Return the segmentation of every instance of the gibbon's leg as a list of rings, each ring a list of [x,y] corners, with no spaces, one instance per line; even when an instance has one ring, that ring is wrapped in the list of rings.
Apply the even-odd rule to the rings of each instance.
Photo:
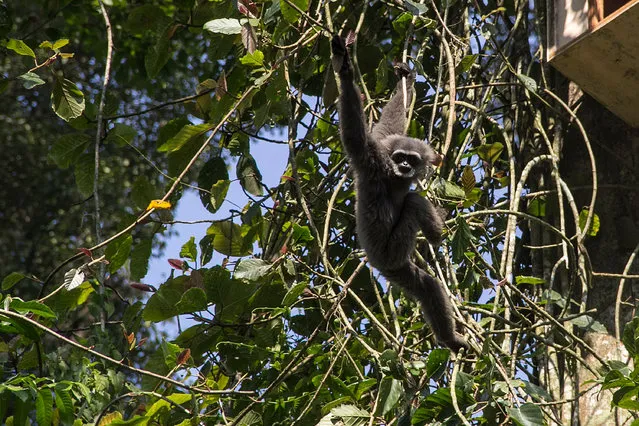
[[[415,217],[419,224],[419,226],[427,240],[435,246],[439,245],[441,238],[444,222],[437,208],[427,199],[415,192],[410,192],[405,196],[404,204],[411,206],[411,210],[415,212]]]
[[[462,335],[456,332],[456,325],[450,300],[444,288],[444,284],[421,269],[409,260],[400,267],[381,271],[386,278],[401,286],[413,297],[419,301],[437,339],[454,351],[467,346]],[[389,255],[400,252],[406,247],[406,238],[411,234],[414,241],[414,235],[418,227],[428,228],[422,232],[428,233],[427,238],[432,237],[438,242],[441,236],[442,219],[430,202],[416,193],[412,192],[407,194],[401,214],[396,226],[389,238],[388,249]],[[410,259],[411,253],[407,253],[406,258]],[[429,216],[434,222],[427,222]]]
[[[398,72],[400,79],[397,84],[394,94],[390,100],[383,109],[379,122],[373,128],[372,133],[373,139],[380,141],[387,136],[395,134],[405,135],[406,126],[406,108],[411,102],[414,91],[413,85],[414,83],[414,73],[410,70],[406,64],[400,64],[398,68]],[[404,103],[403,79],[404,75],[406,78],[406,90],[407,98]]]

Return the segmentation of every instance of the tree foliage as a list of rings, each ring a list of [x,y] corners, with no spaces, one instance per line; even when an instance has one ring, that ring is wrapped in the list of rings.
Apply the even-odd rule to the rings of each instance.
[[[9,177],[7,216],[15,242],[2,283],[1,323],[4,375],[0,390],[0,417],[13,424],[229,424],[238,425],[339,424],[544,424],[555,418],[562,404],[572,404],[540,374],[559,356],[568,365],[585,364],[582,354],[593,354],[580,333],[602,327],[580,301],[581,294],[557,291],[556,275],[584,289],[589,273],[583,241],[599,232],[593,197],[588,209],[578,209],[560,173],[558,142],[575,115],[547,84],[549,71],[541,60],[541,9],[528,2],[319,1],[301,0],[173,1],[155,2],[32,2],[26,11],[16,2],[0,3],[3,110],[4,168]],[[354,32],[353,54],[368,118],[374,120],[394,85],[393,64],[404,60],[417,70],[417,100],[411,108],[409,135],[429,141],[443,156],[443,163],[419,189],[449,211],[444,243],[434,250],[421,240],[417,259],[448,285],[473,350],[455,356],[435,345],[417,305],[368,267],[354,234],[354,194],[335,119],[337,88],[330,64],[330,34]],[[215,214],[203,239],[186,238],[170,277],[157,288],[143,282],[150,258],[176,223],[170,211],[187,191],[196,191],[204,208]],[[604,389],[616,389],[615,405],[636,410],[638,384],[630,368],[600,359],[588,367]],[[264,185],[261,172],[270,167],[268,156],[254,155],[257,144],[288,150],[288,164],[276,186]],[[624,341],[636,357],[636,320],[625,330]],[[226,203],[232,183],[240,183],[244,205]],[[535,261],[541,249],[549,251],[550,267]]]

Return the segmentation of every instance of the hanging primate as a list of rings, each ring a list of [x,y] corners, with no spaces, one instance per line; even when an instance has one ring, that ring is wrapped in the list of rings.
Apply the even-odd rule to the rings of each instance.
[[[369,133],[365,120],[359,91],[353,81],[353,68],[344,41],[336,35],[332,40],[332,62],[341,82],[338,107],[341,138],[354,173],[356,189],[356,230],[362,247],[365,251],[370,264],[380,271],[388,280],[398,284],[421,303],[423,310],[439,342],[455,351],[467,345],[462,335],[457,332],[450,301],[441,282],[418,267],[411,259],[415,247],[416,235],[420,229],[431,244],[439,244],[443,227],[443,221],[434,206],[425,198],[411,190],[411,186],[423,175],[428,165],[439,163],[439,157],[425,142],[405,136],[406,108],[413,95],[414,76],[405,64],[400,65],[399,74],[407,78],[407,95],[408,99],[404,100],[401,79],[392,98],[383,109],[380,120]]]

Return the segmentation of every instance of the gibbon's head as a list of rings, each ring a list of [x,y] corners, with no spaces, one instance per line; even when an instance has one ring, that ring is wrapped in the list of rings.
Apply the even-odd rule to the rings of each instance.
[[[381,143],[390,159],[393,175],[397,178],[411,180],[415,180],[424,174],[427,166],[437,164],[441,158],[423,141],[405,136],[397,135],[392,135],[383,139]]]

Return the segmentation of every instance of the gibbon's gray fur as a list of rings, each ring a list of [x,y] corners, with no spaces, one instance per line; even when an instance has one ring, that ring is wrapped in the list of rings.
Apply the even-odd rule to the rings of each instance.
[[[455,351],[467,345],[462,335],[457,332],[450,301],[441,282],[418,267],[411,259],[415,246],[417,232],[421,229],[425,237],[433,244],[438,244],[441,240],[443,221],[434,206],[425,198],[411,190],[411,186],[425,171],[428,164],[436,164],[440,158],[426,143],[405,135],[406,114],[401,79],[392,98],[383,109],[379,122],[368,132],[361,103],[360,92],[353,82],[353,68],[344,42],[338,35],[332,39],[332,64],[340,78],[340,92],[338,106],[341,138],[354,173],[356,189],[356,229],[362,247],[366,252],[369,262],[389,280],[398,284],[421,303],[423,310],[439,342]],[[400,74],[407,77],[407,106],[413,95],[414,76],[405,64],[399,67]]]

